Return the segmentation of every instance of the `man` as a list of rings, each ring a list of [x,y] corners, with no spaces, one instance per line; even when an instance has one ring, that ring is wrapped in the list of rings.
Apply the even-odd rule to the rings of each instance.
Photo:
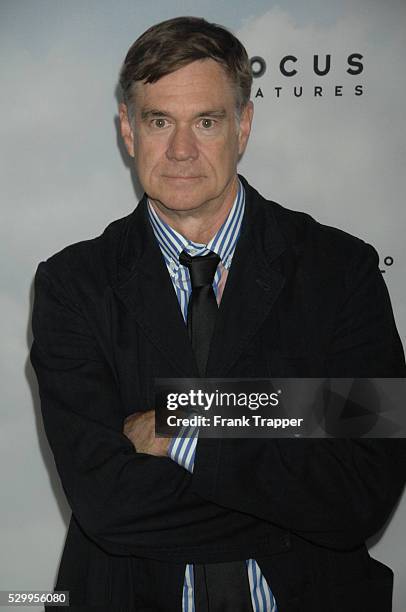
[[[250,63],[243,45],[227,30],[198,18],[173,18],[149,29],[130,48],[120,74],[124,100],[119,109],[122,137],[146,194],[132,214],[109,225],[100,237],[69,246],[38,266],[36,277],[31,360],[38,376],[44,424],[72,515],[55,589],[70,591],[71,605],[89,609],[97,605],[109,610],[156,611],[332,611],[391,610],[392,570],[370,558],[363,542],[383,525],[404,486],[404,446],[400,440],[300,439],[199,439],[198,434],[171,439],[155,437],[154,377],[401,377],[405,375],[404,356],[375,250],[358,239],[262,198],[237,171],[237,163],[246,148],[253,116]]]

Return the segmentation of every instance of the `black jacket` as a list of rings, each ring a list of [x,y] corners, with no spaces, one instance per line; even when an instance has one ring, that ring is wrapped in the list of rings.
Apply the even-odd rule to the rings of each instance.
[[[255,558],[276,596],[279,612],[359,612],[363,610],[385,612],[391,610],[392,570],[370,558],[363,542],[381,527],[400,495],[405,479],[405,449],[403,440],[341,439],[199,439],[193,476],[170,459],[138,453],[122,433],[124,417],[134,412],[153,408],[153,377],[198,377],[196,365],[172,283],[147,217],[146,196],[131,214],[110,224],[100,237],[71,245],[39,265],[36,275],[31,360],[38,378],[44,425],[72,514],[56,587],[70,592],[71,604],[137,612],[180,611],[185,563]],[[404,355],[374,248],[343,232],[317,223],[311,217],[265,200],[240,176],[246,190],[246,209],[241,232],[220,307],[207,367],[208,377],[282,377],[286,376],[405,377]]]

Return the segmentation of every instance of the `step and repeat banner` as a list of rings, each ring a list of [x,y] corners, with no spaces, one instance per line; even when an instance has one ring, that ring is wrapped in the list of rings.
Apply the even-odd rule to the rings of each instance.
[[[42,428],[37,385],[27,354],[32,341],[30,322],[33,294],[33,277],[38,263],[68,244],[99,235],[108,223],[131,212],[142,193],[117,132],[118,72],[128,47],[148,26],[168,18],[186,14],[200,16],[230,28],[244,43],[251,59],[254,78],[252,94],[255,110],[252,134],[239,170],[262,194],[288,208],[307,212],[319,221],[358,236],[376,248],[402,342],[406,341],[405,228],[405,135],[404,104],[406,89],[404,76],[406,5],[402,0],[287,1],[259,0],[230,2],[121,0],[19,1],[4,0],[0,6],[1,124],[1,170],[2,208],[1,363],[2,411],[0,475],[2,480],[0,577],[0,589],[52,589],[70,514]],[[406,606],[406,500],[404,496],[383,529],[368,543],[372,555],[393,568],[395,575],[394,612],[402,612]]]

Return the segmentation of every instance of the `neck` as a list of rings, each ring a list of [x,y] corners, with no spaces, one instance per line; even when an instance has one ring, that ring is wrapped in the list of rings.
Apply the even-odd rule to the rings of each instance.
[[[160,202],[156,200],[150,200],[155,211],[161,219],[176,231],[187,239],[197,243],[206,244],[210,241],[220,228],[226,219],[234,203],[238,190],[238,177],[235,175],[219,197],[208,201],[202,206],[191,211],[176,211],[166,207]]]

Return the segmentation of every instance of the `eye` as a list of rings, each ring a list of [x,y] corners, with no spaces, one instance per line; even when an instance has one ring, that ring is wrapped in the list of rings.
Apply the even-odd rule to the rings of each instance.
[[[214,127],[216,121],[211,118],[202,118],[200,121],[200,125],[205,129],[209,129]]]
[[[165,118],[156,118],[152,120],[152,126],[159,129],[159,128],[163,129],[162,128],[166,127],[167,121]]]

